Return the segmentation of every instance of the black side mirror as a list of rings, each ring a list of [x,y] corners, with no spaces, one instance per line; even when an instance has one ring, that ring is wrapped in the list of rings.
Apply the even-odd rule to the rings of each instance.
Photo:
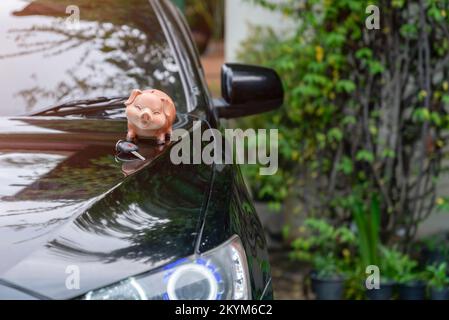
[[[274,70],[262,67],[238,64],[223,64],[221,72],[221,81],[222,99],[216,102],[215,107],[220,118],[233,118],[261,113],[278,108],[283,104],[284,92],[280,78]]]

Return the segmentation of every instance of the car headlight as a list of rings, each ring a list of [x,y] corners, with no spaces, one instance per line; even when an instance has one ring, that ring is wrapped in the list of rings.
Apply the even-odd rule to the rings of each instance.
[[[220,246],[203,254],[181,259],[165,266],[157,271],[132,277],[107,287],[91,291],[80,298],[88,300],[157,300],[161,299],[168,300],[243,300],[251,298],[248,269],[246,261],[246,256],[241,242],[237,235]]]

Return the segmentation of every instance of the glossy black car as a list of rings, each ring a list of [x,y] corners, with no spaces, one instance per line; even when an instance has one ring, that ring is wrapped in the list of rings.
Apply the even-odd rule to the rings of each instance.
[[[253,206],[238,166],[230,164],[172,164],[169,152],[177,142],[170,142],[163,146],[139,142],[140,152],[147,160],[125,161],[116,157],[114,145],[127,134],[123,102],[132,89],[153,87],[165,91],[174,99],[177,109],[177,119],[174,128],[185,128],[192,135],[195,122],[201,130],[220,127],[220,119],[252,114],[272,109],[282,104],[283,93],[278,76],[268,69],[239,65],[224,65],[223,70],[223,99],[211,100],[195,47],[182,15],[169,1],[129,0],[86,1],[82,0],[40,1],[3,0],[0,15],[0,95],[2,104],[0,112],[0,299],[272,299],[270,268],[263,229]]]

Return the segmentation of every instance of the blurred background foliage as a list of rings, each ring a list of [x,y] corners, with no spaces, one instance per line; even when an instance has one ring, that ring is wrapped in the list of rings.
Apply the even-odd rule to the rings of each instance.
[[[271,127],[280,129],[280,170],[276,176],[257,176],[257,168],[246,168],[259,199],[270,201],[277,210],[291,198],[295,199],[293,208],[283,208],[307,216],[321,215],[341,222],[350,220],[358,205],[368,210],[373,196],[379,197],[381,213],[381,236],[384,241],[400,241],[405,245],[414,237],[418,224],[428,216],[436,204],[443,206],[446,200],[435,196],[435,184],[441,173],[449,119],[447,109],[449,105],[448,76],[449,64],[448,1],[378,1],[382,18],[380,30],[369,30],[365,27],[366,9],[369,3],[365,1],[286,1],[273,3],[265,0],[251,0],[262,6],[278,11],[298,22],[292,36],[280,36],[265,28],[255,28],[253,36],[243,44],[239,59],[247,63],[260,64],[276,69],[283,79],[286,96],[285,104],[281,111],[245,120],[241,124],[250,127]]]
[[[211,40],[223,39],[224,33],[224,0],[210,0],[206,1],[184,0],[172,0],[185,15],[197,46],[200,53],[204,53],[208,45]]]
[[[238,58],[246,63],[259,64],[274,68],[281,76],[285,90],[285,103],[280,111],[241,120],[239,125],[247,128],[279,128],[279,172],[273,176],[259,176],[257,167],[245,166],[245,173],[249,178],[257,199],[269,203],[271,208],[286,217],[283,230],[287,243],[293,243],[292,257],[311,262],[315,271],[326,274],[330,269],[343,274],[346,265],[348,282],[347,297],[362,298],[365,267],[370,264],[382,265],[389,279],[401,284],[422,280],[432,273],[434,283],[447,281],[437,278],[442,268],[418,266],[423,257],[423,247],[416,249],[414,240],[420,225],[435,209],[448,210],[447,198],[437,195],[436,185],[447,170],[447,149],[449,122],[449,1],[424,0],[408,1],[376,1],[380,14],[380,29],[369,30],[364,23],[373,12],[366,12],[369,1],[331,0],[289,1],[247,0],[252,3],[279,12],[296,23],[292,34],[279,34],[266,27],[254,27],[252,35],[243,44]],[[346,228],[354,231],[354,247],[331,255],[321,252],[325,245],[317,244],[334,227]],[[429,259],[424,264],[440,263],[448,258]],[[439,253],[448,244],[444,239],[437,247]],[[319,266],[324,258],[331,261],[326,268]],[[339,239],[329,239],[333,247],[339,243]],[[313,228],[307,233],[300,232],[304,226]],[[351,252],[352,261],[345,258]],[[436,253],[420,242],[427,250]]]

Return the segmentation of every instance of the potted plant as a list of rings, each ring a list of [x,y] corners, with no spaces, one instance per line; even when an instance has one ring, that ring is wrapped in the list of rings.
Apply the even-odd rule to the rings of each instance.
[[[448,234],[440,234],[438,235],[433,235],[429,237],[422,240],[415,245],[417,252],[420,256],[422,265],[432,265],[439,264],[443,262],[449,262],[448,256],[449,257]]]
[[[365,205],[360,197],[353,196],[349,202],[355,224],[357,228],[357,233],[356,233],[358,249],[358,258],[357,262],[359,271],[363,273],[362,279],[366,277],[366,268],[373,265],[380,267],[380,284],[379,288],[369,288],[363,280],[362,285],[364,286],[366,299],[375,300],[391,300],[393,293],[394,282],[391,277],[392,271],[388,263],[390,257],[385,257],[384,253],[385,249],[381,251],[380,230],[380,218],[381,214],[379,200],[377,195],[373,194],[370,199],[369,206]]]
[[[306,220],[300,231],[301,236],[292,242],[293,248],[292,256],[297,259],[310,262],[313,268],[310,277],[313,291],[319,300],[339,300],[343,299],[344,290],[345,274],[347,259],[344,258],[345,252],[349,252],[349,247],[353,245],[355,238],[354,234],[346,226],[336,228],[323,219],[316,219],[312,218]]]
[[[391,300],[394,295],[394,290],[397,283],[396,283],[393,269],[391,268],[389,259],[387,255],[385,255],[381,248],[381,253],[379,256],[379,260],[378,264],[380,275],[378,288],[369,289],[365,281],[365,295],[367,299],[372,300]],[[366,272],[365,275],[366,278]]]
[[[418,263],[407,255],[395,249],[383,249],[384,260],[384,268],[387,273],[398,285],[399,298],[403,300],[425,300],[425,291],[424,274],[418,270]]]
[[[317,255],[314,259],[313,265],[315,269],[310,274],[312,290],[318,300],[339,300],[343,299],[344,289],[344,285],[346,278],[344,273],[340,267],[337,259],[333,255],[325,256],[321,256]]]
[[[380,281],[380,285],[379,289],[376,289],[366,290],[366,297],[370,300],[391,300],[393,297],[394,288],[396,283],[392,280],[390,278],[386,278],[381,276]]]
[[[395,295],[395,289],[397,285],[397,281],[400,267],[398,267],[403,257],[402,253],[395,249],[391,248],[381,245],[379,245],[379,254],[378,259],[380,275],[380,284],[379,289],[367,290],[366,293],[366,297],[371,300],[391,300]]]
[[[392,272],[388,261],[385,259],[382,253],[379,257],[379,264],[374,266],[379,266],[379,286],[374,288],[369,288],[366,282],[368,280],[367,277],[365,264],[363,271],[364,272],[363,283],[365,290],[365,297],[370,300],[391,300],[394,295],[394,290],[397,284],[395,280],[394,273]]]
[[[431,265],[427,266],[426,271],[427,271],[428,283],[430,287],[430,298],[433,300],[449,300],[449,281],[447,263],[444,262],[437,265]]]

